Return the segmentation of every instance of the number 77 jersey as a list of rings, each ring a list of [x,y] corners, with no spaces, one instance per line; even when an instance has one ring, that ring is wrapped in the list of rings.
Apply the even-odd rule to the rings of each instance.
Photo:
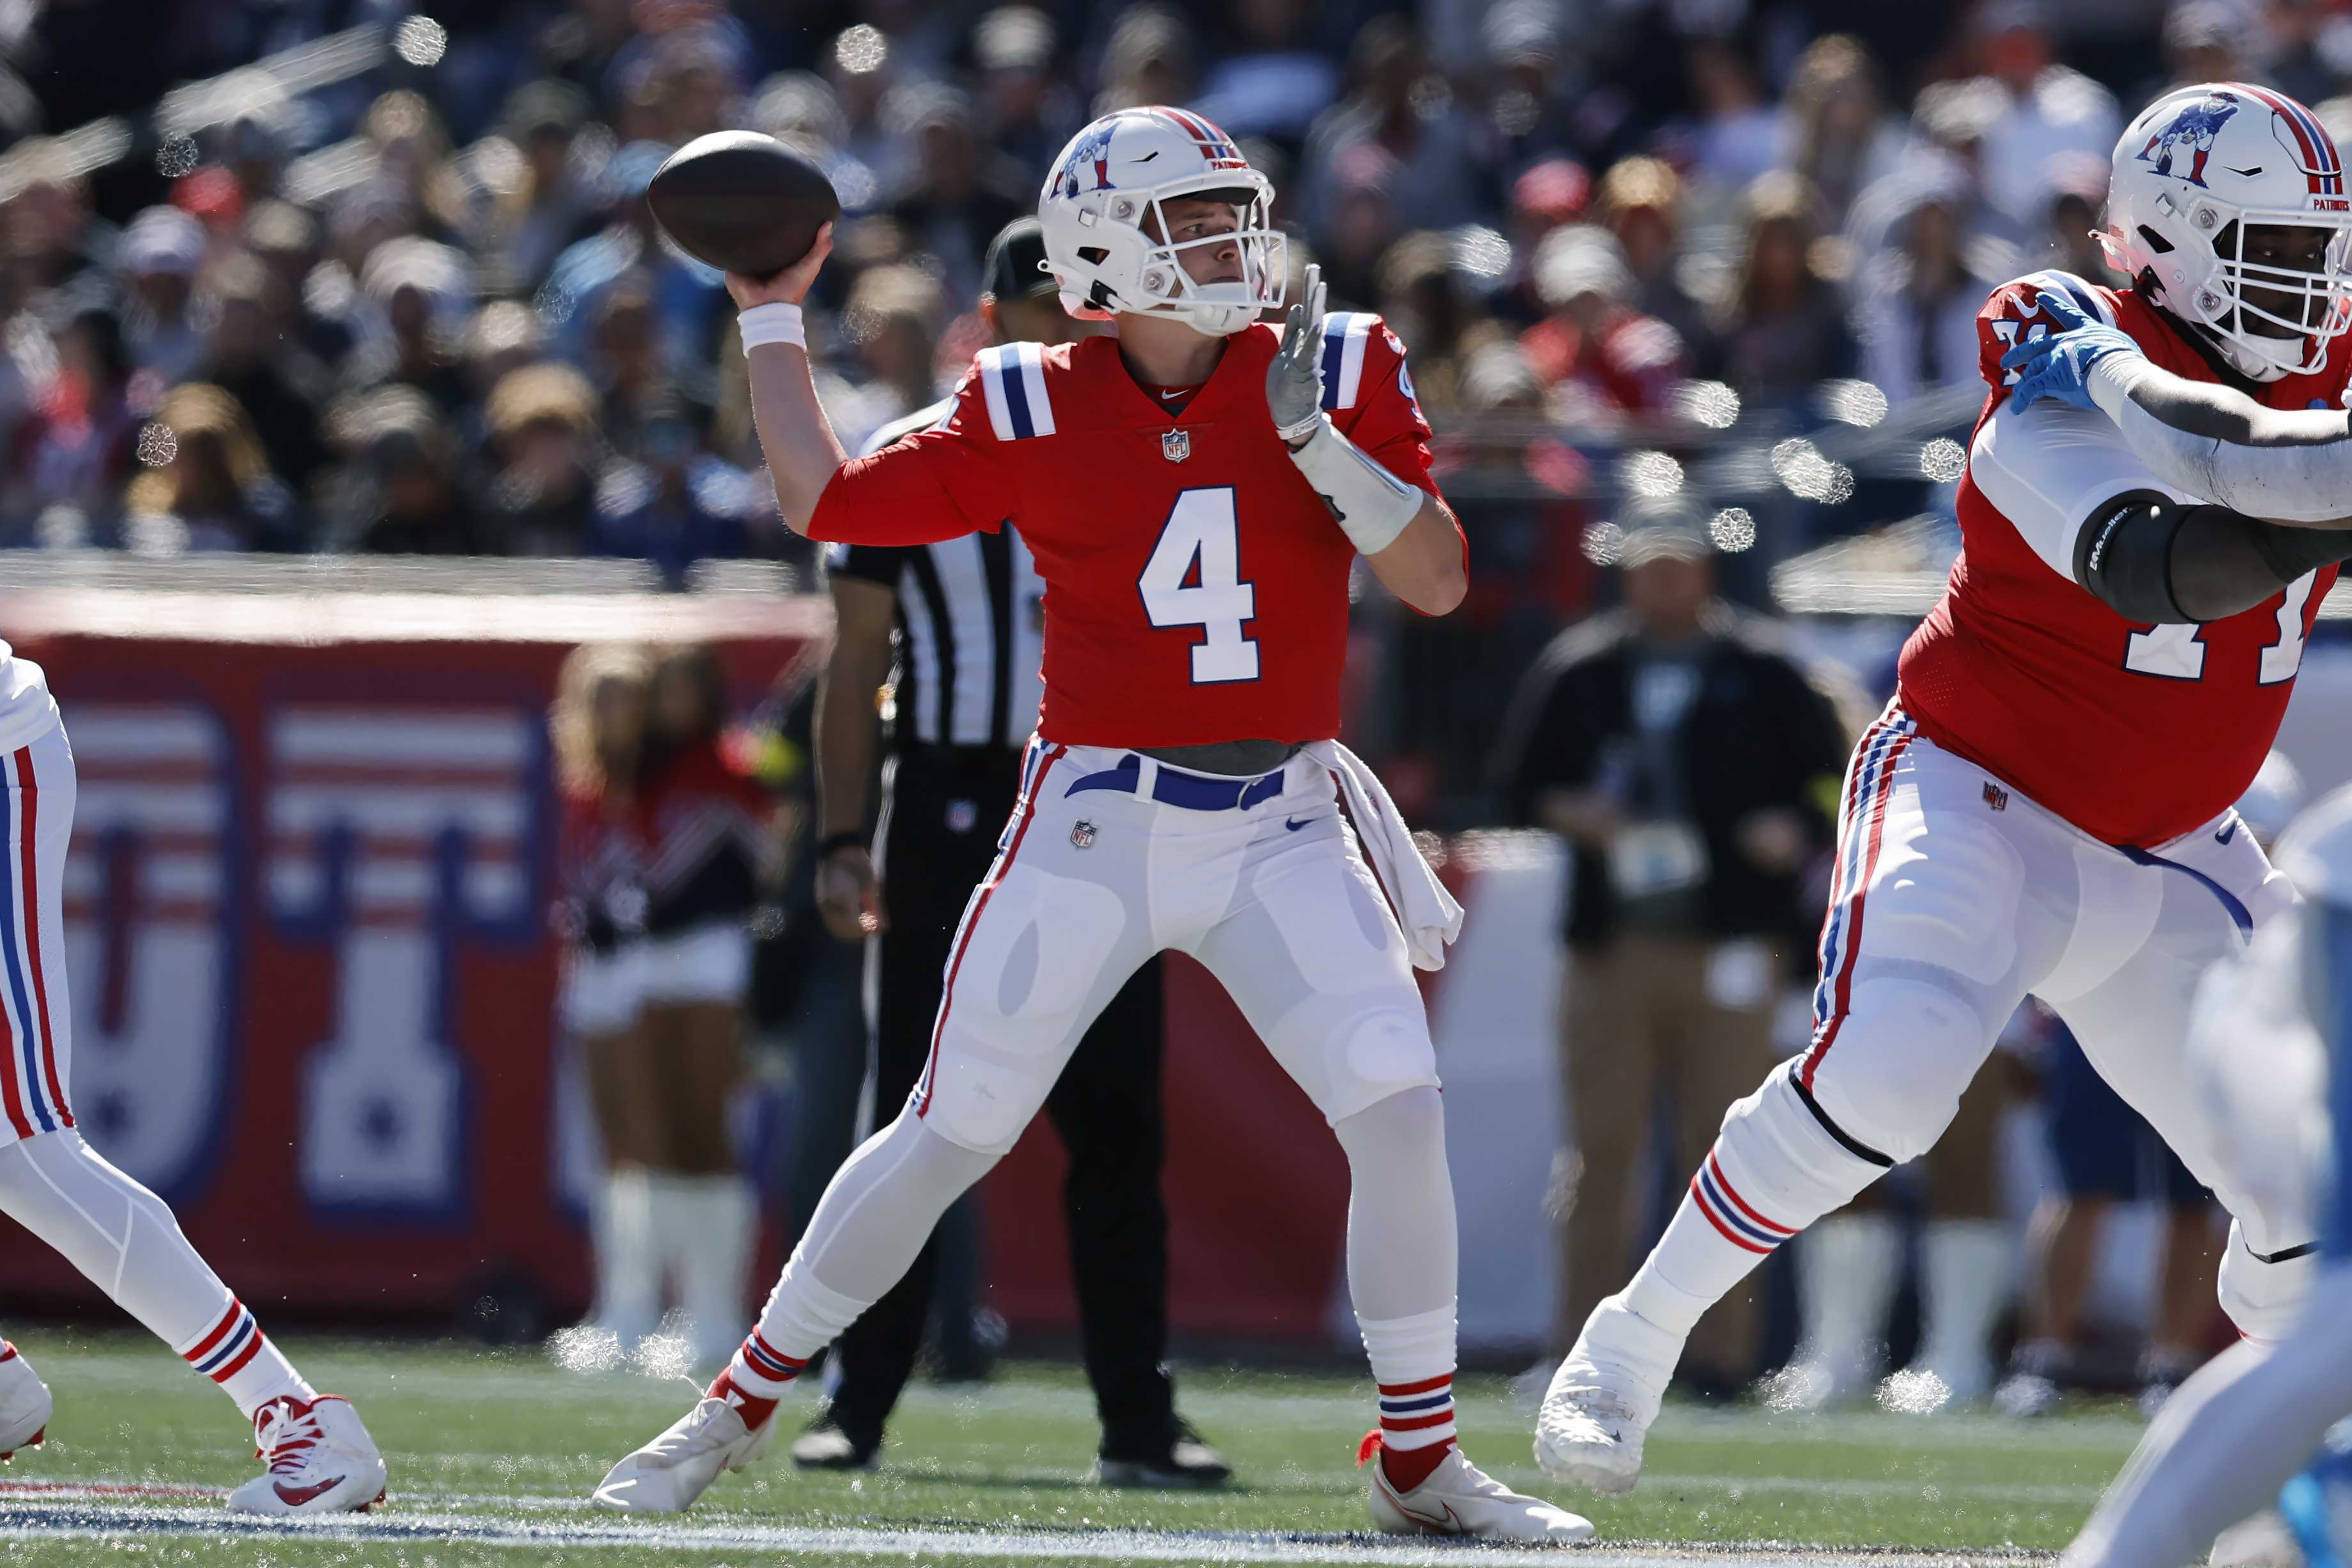
[[[958,388],[952,412],[940,425],[845,466],[824,489],[810,525],[811,538],[875,544],[921,544],[1013,522],[1030,548],[1045,587],[1041,735],[1066,745],[1159,747],[1255,739],[1308,742],[1338,734],[1353,545],[1275,436],[1263,389],[1280,329],[1260,322],[1230,338],[1212,377],[1174,413],[1129,374],[1111,337],[1046,348],[1022,342],[983,350]],[[1374,315],[1334,312],[1323,323],[1324,406],[1338,427],[1374,461],[1432,495],[1427,426],[1414,400],[1400,342]]]
[[[1957,503],[1963,544],[1942,598],[1903,649],[1899,699],[1927,735],[2105,843],[2151,849],[2220,816],[2250,784],[2276,736],[2318,605],[2336,580],[2334,565],[2303,577],[2261,605],[2207,625],[2150,626],[2124,620],[2077,582],[2086,521],[2114,498],[2137,490],[2199,503],[2165,485],[2133,454],[2106,416],[2042,401],[2023,411],[2011,407],[2000,357],[2012,343],[2052,330],[2039,298],[2061,290],[2081,310],[2127,332],[2156,364],[2192,381],[2220,379],[2165,317],[2136,293],[2098,288],[2072,274],[2046,270],[1997,289],[1979,314],[1980,368],[1991,390],[1975,430]],[[2263,404],[2281,409],[2342,406],[2352,339],[2338,338],[2320,372],[2286,377],[2254,389]]]

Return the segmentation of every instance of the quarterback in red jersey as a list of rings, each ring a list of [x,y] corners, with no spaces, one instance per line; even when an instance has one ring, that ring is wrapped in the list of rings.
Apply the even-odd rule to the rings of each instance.
[[[1008,343],[980,353],[942,423],[864,458],[847,458],[815,400],[799,313],[830,240],[773,280],[733,278],[761,436],[786,521],[815,539],[914,545],[1015,522],[1045,583],[1044,700],[1013,815],[953,942],[928,1068],[903,1112],[841,1167],[751,1333],[694,1411],[613,1468],[594,1497],[616,1510],[677,1511],[772,1438],[774,1404],[812,1357],[903,1275],[946,1206],[1013,1146],[1093,1019],[1146,959],[1173,948],[1208,966],[1332,1127],[1351,1165],[1349,1285],[1380,1396],[1369,1504],[1381,1529],[1546,1543],[1588,1538],[1588,1521],[1494,1482],[1454,1443],[1456,1227],[1433,1049],[1412,967],[1436,967],[1461,919],[1375,778],[1337,742],[1349,576],[1357,554],[1395,595],[1426,614],[1451,611],[1466,591],[1462,535],[1429,477],[1428,437],[1396,338],[1372,315],[1324,312],[1315,268],[1281,331],[1257,319],[1283,300],[1282,237],[1268,225],[1272,189],[1216,126],[1174,109],[1110,114],[1084,129],[1057,160],[1038,202],[1047,260],[1071,314],[1115,321],[1115,334],[1054,347]]]
[[[1598,1307],[1555,1377],[1538,1421],[1537,1457],[1551,1475],[1614,1493],[1638,1480],[1643,1437],[1696,1318],[1786,1239],[1937,1139],[2010,1014],[2030,994],[2064,1019],[2094,1063],[2233,1214],[2219,1294],[2242,1332],[2268,1340],[2290,1323],[2310,1284],[2314,1216],[2228,1168],[2215,1108],[2195,1090],[2185,1056],[2191,996],[2200,976],[2294,898],[2231,809],[2273,742],[2318,603],[2352,545],[2352,463],[2343,398],[2352,358],[2352,214],[2334,142],[2304,106],[2264,88],[2217,83],[2173,90],[2143,110],[2115,147],[2104,250],[2132,287],[2112,292],[2064,273],[2041,272],[1997,289],[1979,318],[1987,396],[1958,498],[1963,548],[1941,600],[1905,648],[1895,696],[1851,763],[1809,1047],[1732,1108],[1667,1232],[1627,1288]],[[2331,454],[2333,486],[2314,477]]]

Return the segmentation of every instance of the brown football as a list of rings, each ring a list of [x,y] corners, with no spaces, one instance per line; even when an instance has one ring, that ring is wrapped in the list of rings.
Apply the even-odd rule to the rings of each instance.
[[[721,270],[766,279],[806,257],[820,227],[840,215],[838,195],[816,164],[772,137],[749,130],[709,133],[681,146],[656,172],[646,193],[650,210],[664,232],[689,255]]]

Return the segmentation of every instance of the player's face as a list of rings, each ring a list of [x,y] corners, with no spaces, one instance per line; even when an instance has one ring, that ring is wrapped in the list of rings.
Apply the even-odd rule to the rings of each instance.
[[[2326,271],[2330,243],[2336,233],[2332,228],[2301,225],[2256,224],[2246,226],[2242,260],[2249,280],[2241,283],[2240,292],[2247,306],[2284,320],[2273,321],[2248,311],[2242,323],[2245,330],[2256,335],[2284,339],[2295,338],[2321,327],[2330,301],[2324,292],[2262,287],[2253,281],[2267,273],[2318,274]],[[2216,249],[2226,260],[2232,256],[2236,237],[2226,227],[2216,239]]]
[[[1177,253],[1180,265],[1195,283],[1243,282],[1244,274],[1239,241],[1225,244],[1209,243],[1219,236],[1237,234],[1241,225],[1241,211],[1232,205],[1209,199],[1179,197],[1159,204],[1168,228],[1164,242],[1181,247]]]

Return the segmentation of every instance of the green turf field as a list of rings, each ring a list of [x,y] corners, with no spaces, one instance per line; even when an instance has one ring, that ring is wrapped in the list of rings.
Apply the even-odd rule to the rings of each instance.
[[[143,1337],[32,1331],[15,1337],[58,1396],[49,1443],[0,1472],[0,1568],[141,1564],[270,1568],[450,1568],[679,1563],[1095,1563],[1512,1562],[1537,1557],[1370,1536],[1352,1457],[1370,1408],[1369,1385],[1345,1378],[1188,1368],[1179,1373],[1184,1410],[1236,1462],[1241,1484],[1220,1494],[1106,1492],[1086,1480],[1095,1435],[1089,1400],[1075,1373],[1020,1367],[983,1388],[910,1390],[878,1473],[849,1479],[797,1474],[779,1448],[750,1474],[725,1479],[681,1521],[635,1520],[590,1511],[583,1500],[612,1460],[670,1422],[692,1395],[688,1384],[634,1373],[572,1373],[541,1353],[295,1338],[287,1348],[321,1388],[352,1396],[387,1455],[392,1502],[352,1523],[252,1530],[220,1510],[219,1493],[254,1472],[234,1410]],[[1460,1393],[1465,1449],[1498,1477],[1592,1517],[1601,1539],[1576,1557],[1675,1561],[1678,1546],[1742,1542],[1759,1561],[1803,1561],[1806,1547],[1869,1547],[1913,1552],[2047,1552],[2063,1545],[2137,1438],[2140,1426],[2112,1405],[2026,1426],[1977,1414],[1929,1418],[1875,1414],[1814,1417],[1672,1406],[1652,1437],[1643,1486],[1624,1500],[1576,1499],[1549,1489],[1529,1460],[1528,1423],[1493,1380],[1467,1379]],[[806,1399],[784,1406],[788,1433],[806,1416]]]

